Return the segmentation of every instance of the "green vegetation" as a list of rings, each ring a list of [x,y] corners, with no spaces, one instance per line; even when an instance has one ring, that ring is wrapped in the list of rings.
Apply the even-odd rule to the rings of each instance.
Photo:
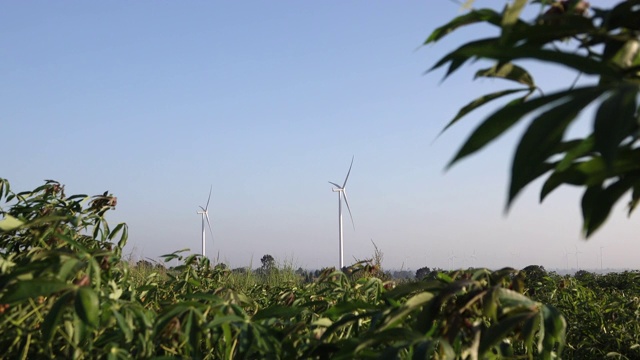
[[[0,216],[0,346],[7,358],[82,358],[135,359],[170,358],[215,359],[379,358],[452,359],[456,358],[489,359],[526,357],[552,359],[562,350],[565,333],[565,320],[556,309],[525,297],[522,273],[509,268],[494,272],[482,269],[470,272],[440,273],[433,279],[399,284],[381,279],[381,267],[370,261],[361,261],[343,271],[327,269],[309,283],[291,269],[274,267],[273,258],[265,256],[259,271],[233,271],[222,265],[212,266],[208,260],[194,255],[183,258],[178,252],[164,256],[167,263],[177,258],[182,264],[170,269],[143,261],[131,266],[120,257],[127,238],[127,225],[109,226],[103,215],[116,204],[116,198],[107,193],[92,197],[81,195],[67,196],[59,183],[51,181],[32,191],[13,193],[7,180],[0,180]]]
[[[62,358],[79,359],[328,359],[378,358],[383,359],[550,359],[559,358],[600,359],[604,357],[640,359],[640,295],[637,272],[602,275],[580,272],[574,277],[563,277],[533,265],[520,271],[510,268],[493,271],[478,269],[446,273],[423,267],[416,272],[422,279],[397,283],[387,279],[381,269],[382,254],[377,248],[373,261],[361,261],[343,270],[326,269],[313,279],[288,267],[279,267],[272,256],[264,255],[260,269],[231,269],[195,255],[183,257],[180,251],[163,256],[167,264],[176,258],[181,264],[173,268],[146,262],[128,264],[121,256],[127,240],[127,225],[109,226],[104,215],[118,203],[113,194],[66,196],[63,185],[51,180],[32,191],[14,193],[8,181],[0,178],[0,345],[3,357],[14,359]],[[582,203],[585,234],[590,236],[606,219],[611,208],[620,197],[631,190],[630,212],[640,200],[640,150],[637,146],[638,123],[640,0],[623,1],[609,9],[597,9],[592,20],[584,17],[584,1],[562,1],[544,9],[531,22],[519,19],[527,1],[515,0],[500,13],[489,9],[473,10],[433,32],[426,43],[437,41],[462,25],[485,22],[502,30],[498,37],[469,42],[441,59],[433,68],[449,64],[448,76],[469,60],[479,58],[496,60],[496,65],[475,75],[515,81],[521,87],[485,95],[462,109],[450,125],[482,105],[508,95],[526,92],[488,117],[471,136],[452,162],[479,150],[522,119],[534,115],[530,125],[517,148],[512,170],[509,203],[530,182],[546,173],[551,173],[542,190],[541,199],[563,183],[586,187]],[[580,73],[598,76],[597,84],[545,94],[536,86],[530,73],[513,62],[522,59],[532,59],[563,65]],[[592,135],[566,142],[563,132],[590,103],[597,103]]]
[[[582,203],[583,232],[588,237],[604,223],[616,202],[630,191],[629,214],[633,211],[640,200],[640,165],[638,97],[640,93],[640,0],[619,1],[608,8],[592,8],[593,17],[587,17],[589,4],[581,0],[552,1],[548,0],[530,1],[538,6],[532,19],[521,19],[522,11],[529,7],[527,0],[512,0],[501,12],[486,8],[468,12],[434,31],[424,43],[435,43],[463,26],[483,23],[499,30],[498,36],[470,41],[442,57],[431,69],[447,66],[446,77],[455,72],[464,64],[479,59],[490,60],[494,66],[476,71],[475,78],[497,78],[511,82],[515,87],[483,95],[462,108],[446,128],[482,106],[509,96],[520,95],[502,105],[477,127],[451,161],[451,165],[483,148],[518,123],[527,120],[529,124],[516,149],[512,165],[508,201],[509,205],[523,188],[539,177],[549,173],[540,193],[540,201],[563,184],[584,187]],[[560,86],[560,90],[548,94],[538,87],[533,76],[521,63],[534,60],[542,73],[557,65],[575,74],[575,80]],[[595,107],[592,132],[583,138],[565,139],[565,132],[591,104]],[[575,86],[580,78],[587,79],[585,86]]]
[[[558,275],[552,272],[547,272],[541,267],[531,266],[522,270],[527,279],[525,294],[536,300],[553,305],[564,315],[568,324],[564,357],[570,359],[601,359],[607,357],[622,359],[640,359],[640,272],[611,273],[604,275],[593,274],[580,270],[574,277]]]

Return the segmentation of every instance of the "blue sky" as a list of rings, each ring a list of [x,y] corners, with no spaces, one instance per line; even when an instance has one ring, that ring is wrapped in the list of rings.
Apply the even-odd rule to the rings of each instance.
[[[392,2],[348,1],[247,1],[237,2],[163,1],[110,2],[42,1],[4,3],[0,18],[0,120],[4,153],[0,176],[9,179],[15,190],[28,190],[51,178],[66,184],[67,193],[96,194],[108,190],[118,197],[118,208],[108,217],[111,223],[126,221],[131,229],[127,251],[135,258],[153,258],[185,247],[200,252],[200,217],[196,212],[214,186],[209,210],[215,238],[207,243],[207,255],[235,267],[258,263],[264,253],[301,267],[336,266],[338,259],[337,198],[327,181],[343,182],[352,155],[356,157],[347,189],[357,231],[345,224],[345,260],[363,259],[373,255],[372,239],[383,252],[386,268],[484,266],[493,267],[539,264],[549,268],[565,268],[567,263],[575,268],[577,250],[580,268],[600,268],[600,246],[605,267],[636,267],[639,243],[631,234],[638,217],[626,218],[623,203],[602,230],[586,243],[580,236],[579,190],[563,187],[539,206],[537,199],[540,183],[529,186],[506,217],[503,212],[510,159],[522,125],[486,150],[444,173],[445,165],[480,119],[480,112],[433,140],[458,109],[475,97],[506,85],[498,81],[470,81],[481,64],[470,66],[441,83],[443,72],[423,73],[448,50],[487,31],[481,28],[466,29],[433,46],[420,47],[432,30],[460,13],[460,6],[449,0]],[[557,70],[533,74],[545,90],[571,82],[575,75]],[[588,126],[588,120],[572,129],[578,135]],[[495,1],[476,1],[476,6],[495,5]]]

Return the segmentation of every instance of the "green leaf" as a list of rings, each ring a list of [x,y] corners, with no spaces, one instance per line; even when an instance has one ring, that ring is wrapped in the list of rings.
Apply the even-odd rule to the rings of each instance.
[[[377,347],[381,345],[386,346],[392,343],[400,341],[406,341],[410,342],[418,340],[424,337],[419,333],[415,332],[408,328],[392,328],[377,332],[372,335],[367,336],[366,340],[360,342],[355,350],[355,354],[372,347]]]
[[[448,23],[440,27],[433,31],[424,43],[424,45],[437,41],[460,27],[471,24],[481,22],[487,22],[495,25],[499,25],[501,20],[500,14],[490,9],[481,9],[479,10],[475,10],[463,15],[457,17]]]
[[[376,309],[375,305],[368,302],[357,300],[352,300],[350,301],[346,301],[340,302],[332,306],[323,313],[323,316],[333,319],[337,319],[347,313],[358,311],[368,311]]]
[[[525,91],[530,91],[530,89],[512,89],[508,90],[505,90],[485,95],[478,98],[463,107],[456,115],[445,127],[441,132],[441,133],[445,131],[460,119],[469,113],[478,108],[496,99],[512,94]]]
[[[66,281],[67,279],[70,275],[74,275],[75,277],[75,271],[80,262],[78,259],[72,258],[66,258],[60,267],[60,269],[58,272],[57,277],[62,281]]]
[[[433,293],[426,292],[422,292],[410,298],[397,310],[391,313],[389,317],[384,320],[383,325],[378,329],[381,331],[394,327],[402,321],[403,321],[408,314],[414,310],[426,304],[431,301],[434,297]]]
[[[611,166],[617,153],[619,144],[632,133],[637,126],[637,106],[636,99],[638,95],[638,86],[627,85],[614,89],[612,93],[607,99],[603,101],[596,113],[594,124],[594,149],[600,152],[607,165]]]
[[[525,344],[525,349],[526,347],[528,353],[533,353],[534,338],[540,327],[541,319],[541,315],[536,315],[526,320],[521,330],[521,334]]]
[[[111,240],[120,232],[121,232],[120,240],[118,242],[118,248],[122,249],[126,244],[128,237],[128,226],[124,223],[120,223],[111,231],[108,237],[110,241]]]
[[[583,219],[584,223],[583,228],[586,237],[591,236],[606,220],[612,208],[622,195],[640,183],[640,176],[634,176],[628,175],[604,188],[597,186],[590,187],[584,192],[582,203]]]
[[[12,216],[7,214],[4,219],[0,220],[0,231],[5,232],[13,231],[14,230],[24,225],[24,222]]]
[[[563,159],[558,163],[556,167],[556,171],[560,172],[568,169],[575,160],[584,156],[585,156],[591,152],[593,148],[594,142],[593,135],[581,140],[576,140],[567,143],[567,148],[566,153]]]
[[[595,157],[587,161],[572,163],[569,167],[562,171],[556,171],[547,179],[543,186],[541,193],[541,201],[551,192],[561,185],[566,184],[581,186],[600,186],[607,178],[623,176],[626,174],[640,170],[640,150],[636,149],[631,151],[627,150],[620,153],[610,168],[605,165],[604,160],[600,157]]]
[[[126,321],[123,315],[118,311],[114,309],[113,311],[112,309],[112,316],[115,318],[119,328],[125,337],[125,341],[130,342],[132,341],[133,337],[133,327],[131,323]]]
[[[567,325],[564,317],[557,309],[549,305],[542,306],[542,312],[544,328],[543,348],[542,351],[548,355],[552,353],[557,343],[557,355],[559,359],[561,356],[565,341],[565,334]],[[548,356],[544,356],[544,358],[551,358]]]
[[[518,325],[536,315],[536,313],[524,312],[510,315],[502,319],[496,324],[492,326],[483,333],[479,348],[479,358],[485,358],[485,354],[489,351],[503,339],[515,329]]]
[[[625,42],[615,54],[611,60],[615,64],[621,67],[626,69],[638,64],[638,56],[640,53],[640,41],[636,38],[631,38]]]
[[[54,334],[57,328],[65,308],[72,301],[73,292],[69,291],[63,295],[58,298],[45,317],[42,324],[42,334],[44,343],[50,345]]]
[[[516,196],[526,185],[552,168],[551,164],[545,163],[548,157],[554,154],[553,150],[559,145],[567,127],[585,107],[602,94],[604,89],[596,87],[583,89],[573,92],[563,99],[564,102],[558,105],[552,104],[550,109],[544,112],[534,119],[524,134],[517,147],[512,166],[511,179],[507,204],[507,209]]]
[[[467,43],[446,55],[437,62],[429,71],[434,70],[450,62],[451,64],[445,78],[451,74],[467,61],[480,58],[493,59],[505,63],[518,59],[527,59],[536,60],[553,63],[567,67],[586,74],[596,75],[611,79],[621,79],[622,73],[619,68],[612,64],[608,63],[604,63],[593,58],[571,53],[567,53],[556,50],[550,50],[536,46],[525,45],[515,46],[502,45],[498,38],[486,38]]]
[[[70,289],[73,287],[65,282],[59,281],[52,279],[33,279],[27,280],[19,281],[7,291],[0,301],[0,303],[12,304],[24,301],[31,298],[36,298],[40,296],[48,296],[54,293]]]
[[[433,280],[426,281],[411,282],[400,284],[395,288],[385,293],[383,296],[384,299],[399,299],[410,294],[420,291],[437,291],[441,289],[445,286],[442,282]]]
[[[564,184],[579,185],[583,185],[587,182],[588,175],[580,171],[575,167],[562,171],[556,171],[551,174],[547,179],[543,185],[540,195],[540,202],[542,202],[546,197],[550,193],[561,185]]]
[[[595,87],[563,91],[526,101],[524,97],[511,102],[488,117],[477,127],[448,165],[447,168],[451,167],[454,163],[465,157],[474,153],[479,150],[498,137],[515,124],[527,114],[560,99],[570,95],[576,91],[584,91]]]
[[[499,78],[514,81],[529,86],[529,89],[521,89],[518,91],[523,91],[527,90],[530,91],[536,86],[532,77],[524,68],[509,62],[507,63],[499,63],[490,68],[477,71],[474,78],[475,80],[479,77],[495,78]]]
[[[483,311],[483,315],[489,319],[493,321],[497,321],[498,293],[498,287],[494,287],[487,290],[486,294],[482,298]]]
[[[513,290],[502,288],[498,288],[497,293],[499,301],[502,306],[506,308],[523,307],[528,308],[532,308],[537,307],[538,303],[524,295]]]
[[[551,25],[547,23],[539,23],[524,27],[513,28],[508,39],[513,43],[520,41],[524,41],[527,46],[531,46],[540,47],[550,42],[563,40],[570,37],[574,37],[585,33],[589,33],[595,30],[593,20],[580,15],[564,15],[561,22]]]
[[[631,214],[635,209],[640,201],[640,183],[634,185],[632,193],[632,198],[629,203],[628,206],[628,216],[632,215]]]
[[[245,323],[246,321],[245,319],[239,316],[235,315],[226,315],[222,316],[217,316],[210,322],[206,325],[210,328],[215,328],[219,326],[224,324],[239,323]]]
[[[418,360],[431,359],[435,349],[435,340],[425,340],[416,344],[414,348],[412,360]]]
[[[605,25],[607,29],[616,29],[621,27],[636,30],[640,30],[640,9],[637,8],[638,2],[636,1],[622,1],[612,9]]]
[[[87,324],[94,327],[98,326],[99,322],[99,313],[100,309],[98,296],[94,290],[88,287],[79,287],[76,293],[75,304],[75,311],[82,321]]]
[[[451,63],[445,75],[445,79],[454,72],[467,61],[474,59],[477,55],[473,51],[468,49],[473,49],[492,46],[499,40],[495,38],[487,38],[478,40],[468,43],[440,59],[428,72],[432,71],[448,63]]]
[[[260,310],[253,315],[252,320],[257,321],[272,318],[283,318],[288,319],[299,315],[302,311],[301,309],[294,307],[290,307],[279,305],[274,305],[267,308]]]
[[[501,23],[503,30],[509,29],[516,23],[519,18],[521,12],[524,7],[527,3],[527,0],[515,0],[510,4],[508,4],[504,12]]]

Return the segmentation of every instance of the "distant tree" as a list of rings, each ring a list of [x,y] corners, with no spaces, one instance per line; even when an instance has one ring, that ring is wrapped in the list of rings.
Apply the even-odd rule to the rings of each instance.
[[[246,274],[248,271],[249,270],[245,267],[238,267],[240,268],[236,268],[232,269],[232,273],[239,274]]]
[[[267,272],[275,268],[275,259],[270,255],[266,254],[260,260],[262,265],[261,268],[264,272]]]
[[[470,41],[442,57],[431,70],[449,65],[445,77],[455,72],[466,63],[482,59],[493,61],[493,66],[478,70],[474,78],[497,78],[510,81],[518,86],[481,96],[461,108],[445,129],[476,109],[492,101],[519,94],[523,95],[505,103],[483,120],[452,159],[449,166],[485,147],[520,121],[529,120],[529,125],[516,148],[512,163],[507,208],[524,187],[543,175],[548,174],[540,192],[540,201],[561,185],[575,185],[584,189],[581,203],[584,235],[588,237],[604,223],[614,205],[625,194],[631,194],[628,204],[629,215],[640,201],[640,131],[638,109],[640,90],[640,0],[612,1],[604,8],[589,9],[589,3],[581,0],[559,1],[544,0],[534,1],[540,8],[532,19],[522,19],[523,9],[528,8],[528,0],[512,0],[500,11],[487,8],[471,10],[432,32],[424,44],[436,42],[463,26],[481,23],[498,28],[500,35]],[[531,73],[521,66],[521,61],[537,61],[545,66],[539,67],[544,74],[550,66],[557,65],[574,73],[576,79],[560,85],[559,91],[545,92],[537,86]],[[591,132],[588,136],[566,139],[566,131],[586,108],[595,108]],[[588,80],[585,85],[575,86],[581,75]]]
[[[154,265],[150,261],[144,260],[138,260],[140,261],[136,262],[136,267],[141,268],[146,268],[151,269]]]
[[[394,279],[402,279],[400,280],[407,279],[411,279],[414,275],[415,274],[411,271],[405,270],[396,270],[391,273],[391,277]]]
[[[526,267],[521,270],[526,273],[528,277],[540,277],[544,276],[548,273],[547,272],[543,266],[539,265],[530,265]]]
[[[544,279],[543,278],[547,276],[547,272],[544,268],[543,266],[537,265],[529,265],[521,270],[522,273],[524,273],[526,280],[527,278],[529,282],[540,282]]]
[[[592,287],[595,285],[598,275],[594,273],[584,270],[579,270],[574,274],[574,278],[579,281],[585,286]]]
[[[431,274],[431,269],[428,267],[422,267],[417,270],[415,275],[416,279],[420,280],[427,276],[430,272]]]

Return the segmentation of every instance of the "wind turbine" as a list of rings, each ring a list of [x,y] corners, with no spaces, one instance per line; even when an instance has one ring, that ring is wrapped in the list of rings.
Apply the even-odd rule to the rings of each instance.
[[[476,250],[474,248],[472,255],[470,257],[472,261],[472,265],[475,269],[476,265],[477,258],[476,254]]]
[[[569,254],[570,254],[566,248],[565,249],[564,255],[563,257],[566,261],[566,268],[568,272],[569,269]]]
[[[455,259],[458,257],[453,253],[455,252],[451,251],[451,255],[448,258],[448,259],[451,263],[450,268],[450,270],[454,270],[455,266]]]
[[[576,253],[575,251],[576,263],[576,271],[580,270],[579,269],[578,254],[583,253],[580,251],[578,251],[578,249],[577,245],[575,245]]]
[[[333,182],[328,182],[335,187],[331,190],[334,192],[338,192],[339,208],[338,214],[339,216],[339,259],[340,269],[344,268],[343,253],[343,229],[342,206],[342,200],[343,198],[348,210],[351,220],[352,225],[355,231],[355,226],[353,220],[351,211],[348,202],[346,192],[346,184],[352,168],[354,157],[352,157],[352,161],[345,179],[343,185],[341,186]]]
[[[208,207],[210,200],[212,190],[212,186],[211,185],[210,191],[207,202],[205,207],[200,206],[201,211],[198,211],[197,214],[201,214],[202,218],[202,256],[205,257],[206,255],[206,246],[205,237],[206,239],[205,219],[212,237],[213,237],[213,235],[208,214]]]

